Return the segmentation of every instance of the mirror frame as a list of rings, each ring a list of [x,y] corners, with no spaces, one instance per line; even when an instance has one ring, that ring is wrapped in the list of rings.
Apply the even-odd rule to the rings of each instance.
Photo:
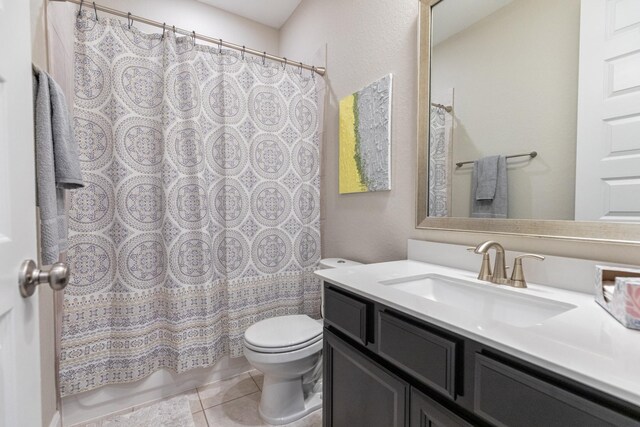
[[[459,232],[512,235],[543,238],[636,245],[640,245],[640,223],[624,223],[589,221],[513,219],[484,219],[457,217],[427,217],[428,189],[428,145],[430,128],[429,124],[430,76],[430,31],[432,15],[431,9],[443,0],[419,0],[418,50],[418,103],[417,107],[418,127],[417,133],[416,208],[416,228]]]

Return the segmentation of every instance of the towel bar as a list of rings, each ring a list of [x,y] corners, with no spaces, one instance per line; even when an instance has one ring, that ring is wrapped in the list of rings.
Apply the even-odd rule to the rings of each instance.
[[[511,155],[504,157],[507,159],[519,157],[523,157],[527,156],[531,158],[535,158],[538,154],[536,151],[531,151],[533,152],[520,154]],[[473,161],[465,161],[463,162],[457,162],[455,166],[460,167],[466,164],[470,164],[475,162]]]

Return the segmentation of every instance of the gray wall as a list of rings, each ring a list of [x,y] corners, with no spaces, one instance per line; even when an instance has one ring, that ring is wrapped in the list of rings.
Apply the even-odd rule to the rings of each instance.
[[[340,256],[366,262],[375,262],[406,258],[406,238],[413,238],[462,244],[474,244],[494,236],[486,234],[421,230],[415,229],[416,112],[417,98],[417,58],[418,0],[304,0],[280,31],[280,55],[300,61],[311,61],[315,52],[326,43],[329,91],[331,96],[325,117],[323,204],[323,256]],[[392,122],[392,190],[388,192],[338,195],[337,165],[338,161],[338,113],[337,100],[390,72],[394,74]],[[640,246],[630,248],[621,245],[589,244],[569,241],[511,236],[496,237],[510,249],[634,264],[640,263]]]

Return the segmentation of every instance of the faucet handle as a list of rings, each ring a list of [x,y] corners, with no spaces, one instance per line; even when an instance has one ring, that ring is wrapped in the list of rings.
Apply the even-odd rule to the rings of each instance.
[[[519,288],[526,288],[527,286],[522,265],[522,258],[531,258],[536,259],[541,261],[545,259],[545,257],[537,254],[524,254],[519,256],[515,257],[514,262],[514,268],[511,277],[509,281],[509,285]]]
[[[486,253],[482,253],[483,257],[480,270],[477,279],[484,281],[491,281],[492,277],[492,272],[490,262],[490,256],[488,252],[484,252]],[[476,254],[480,254],[476,251],[476,247],[468,247],[466,251],[472,252]]]

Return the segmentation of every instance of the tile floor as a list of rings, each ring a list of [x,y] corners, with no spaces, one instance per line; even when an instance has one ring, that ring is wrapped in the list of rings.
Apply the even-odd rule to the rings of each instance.
[[[258,411],[258,407],[262,385],[262,374],[255,370],[231,378],[215,382],[183,393],[188,397],[190,404],[195,426],[199,427],[270,426],[261,420]],[[320,409],[287,426],[291,427],[322,427],[322,410]],[[153,401],[113,414],[109,414],[106,418],[133,411],[142,407],[159,402]],[[72,427],[100,427],[103,420],[95,420],[87,423],[78,424]],[[173,396],[166,399],[177,397]]]

